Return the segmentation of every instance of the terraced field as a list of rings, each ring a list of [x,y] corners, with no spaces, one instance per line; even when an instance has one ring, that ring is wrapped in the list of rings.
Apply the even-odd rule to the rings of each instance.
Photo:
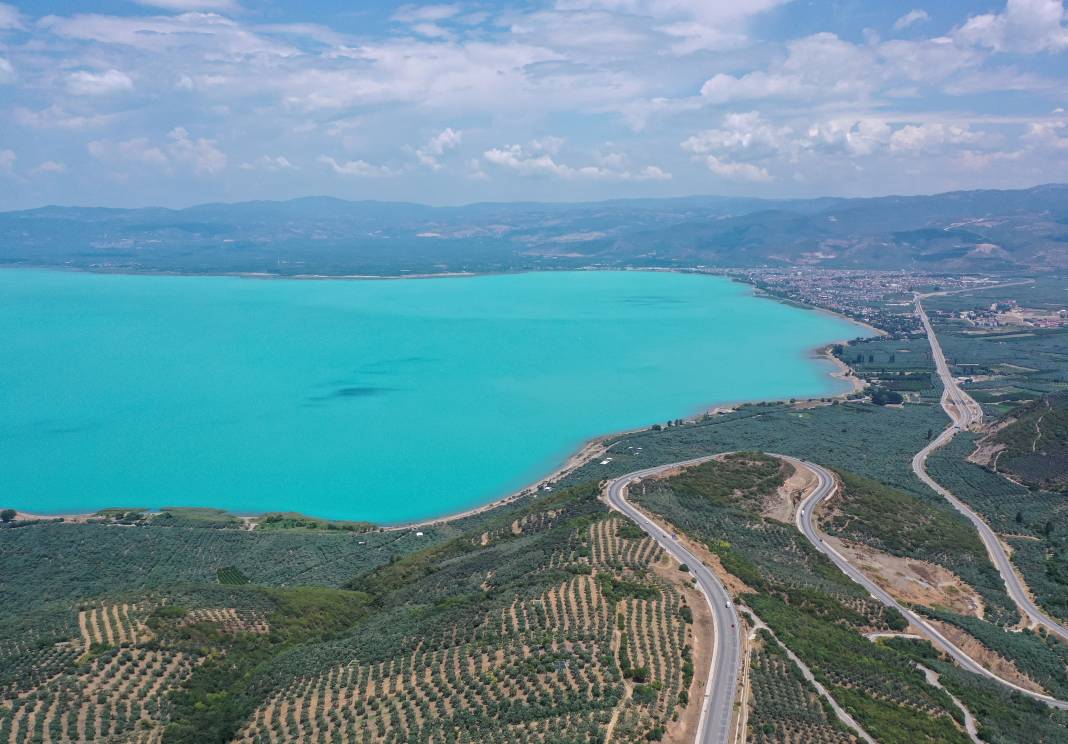
[[[691,679],[683,673],[690,631],[681,614],[682,596],[650,570],[663,557],[654,542],[643,536],[627,537],[626,524],[617,518],[603,518],[574,533],[563,548],[552,555],[550,566],[570,576],[535,596],[519,596],[463,626],[454,625],[437,634],[401,640],[407,652],[372,662],[356,660],[342,663],[316,675],[294,679],[259,706],[235,738],[240,742],[465,742],[498,741],[503,742],[604,741],[604,731],[612,731],[613,741],[636,741],[669,724]],[[557,515],[549,510],[513,522],[508,529],[481,534],[475,542],[483,548],[504,537],[535,533],[549,525]]]
[[[147,607],[124,604],[106,604],[79,611],[80,638],[54,645],[50,655],[60,657],[29,662],[50,669],[53,674],[22,677],[7,693],[3,707],[7,714],[0,718],[0,741],[12,744],[106,741],[155,742],[161,739],[169,707],[168,694],[190,676],[199,661],[197,657],[178,650],[158,647],[144,621]]]

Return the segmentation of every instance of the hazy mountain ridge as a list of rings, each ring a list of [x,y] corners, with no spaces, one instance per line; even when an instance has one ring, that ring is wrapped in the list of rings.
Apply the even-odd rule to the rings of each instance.
[[[734,197],[693,197],[576,203],[480,203],[456,207],[437,207],[401,202],[347,201],[330,197],[308,197],[281,202],[261,201],[204,204],[177,210],[158,208],[121,209],[52,206],[0,214],[0,263],[112,270],[200,272],[263,272],[283,274],[388,274],[564,268],[591,265],[821,266],[825,267],[948,270],[1038,270],[1068,267],[1068,185],[1048,185],[1017,191],[966,191],[924,196],[841,199],[768,200]]]

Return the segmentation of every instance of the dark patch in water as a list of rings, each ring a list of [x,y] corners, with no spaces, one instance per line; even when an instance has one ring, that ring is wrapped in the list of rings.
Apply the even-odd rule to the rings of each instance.
[[[365,386],[352,386],[340,388],[334,392],[333,397],[369,397],[386,393],[391,391],[391,388]]]
[[[394,391],[395,388],[371,386],[347,386],[340,387],[326,395],[309,397],[309,401],[320,402],[338,399],[344,399],[367,398],[387,394]]]
[[[666,295],[635,295],[620,299],[623,304],[646,306],[650,306],[676,304],[686,304],[687,301],[677,297]]]

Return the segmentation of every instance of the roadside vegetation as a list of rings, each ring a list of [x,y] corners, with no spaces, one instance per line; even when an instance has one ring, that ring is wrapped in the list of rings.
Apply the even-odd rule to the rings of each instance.
[[[967,742],[956,721],[959,712],[945,694],[927,685],[921,673],[903,655],[872,643],[862,634],[866,631],[902,631],[906,625],[904,618],[872,599],[811,546],[793,526],[769,519],[746,508],[748,489],[776,489],[785,479],[768,480],[769,457],[746,452],[691,468],[678,475],[649,483],[632,495],[644,506],[706,544],[726,569],[749,588],[738,595],[812,671],[838,701],[880,742]]]

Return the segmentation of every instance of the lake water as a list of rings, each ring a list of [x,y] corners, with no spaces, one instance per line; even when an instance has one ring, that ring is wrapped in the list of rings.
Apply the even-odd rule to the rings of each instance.
[[[718,277],[644,272],[572,272],[395,281],[294,281],[0,270],[0,504],[40,513],[84,512],[110,506],[215,506],[238,512],[289,510],[327,517],[390,523],[444,515],[485,503],[544,476],[591,436],[681,417],[718,402],[836,393],[846,385],[829,377],[830,363],[812,358],[813,347],[863,332],[839,318],[754,297],[749,288]]]

